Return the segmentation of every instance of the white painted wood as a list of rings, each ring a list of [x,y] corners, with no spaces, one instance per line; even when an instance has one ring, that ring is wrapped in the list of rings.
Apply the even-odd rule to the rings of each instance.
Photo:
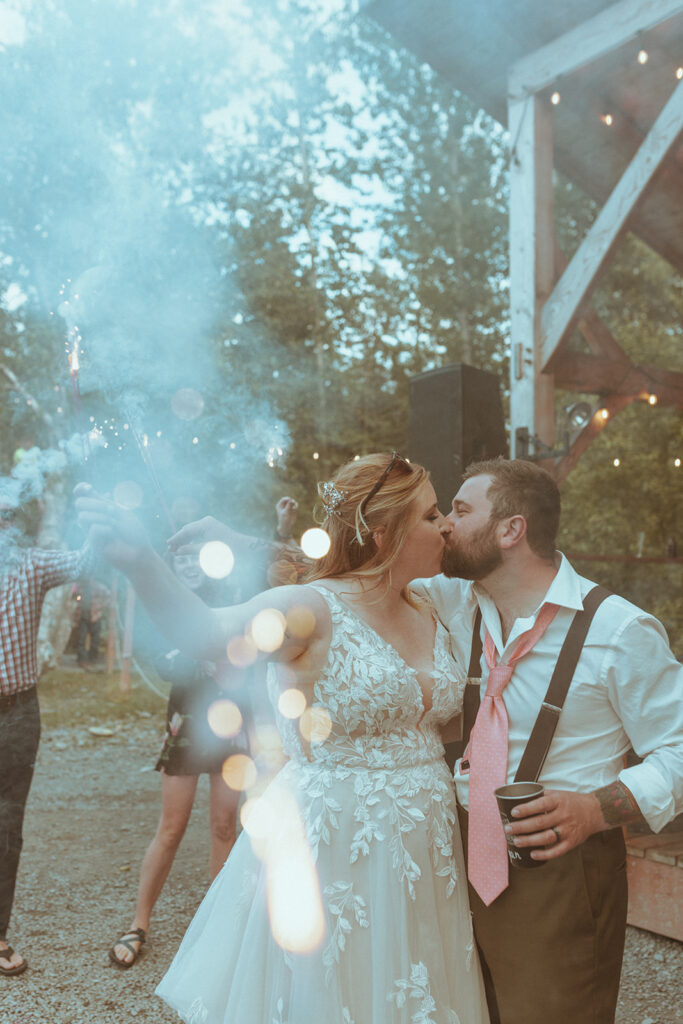
[[[546,445],[553,445],[553,383],[551,374],[540,374],[539,347],[541,327],[540,313],[554,280],[554,241],[552,217],[552,114],[547,104],[531,96],[509,107],[509,125],[513,147],[510,163],[510,275],[511,323],[511,454],[516,455],[515,433],[518,427],[526,427],[531,435],[538,435]]]
[[[540,49],[516,62],[509,71],[509,99],[518,99],[546,88],[562,77],[637,38],[642,33],[671,18],[683,13],[683,0],[621,0]]]
[[[580,314],[580,307],[590,292],[625,228],[630,215],[670,149],[683,130],[683,80],[677,87],[602,209],[555,287],[542,315],[541,352],[541,367],[546,368],[568,338]]]

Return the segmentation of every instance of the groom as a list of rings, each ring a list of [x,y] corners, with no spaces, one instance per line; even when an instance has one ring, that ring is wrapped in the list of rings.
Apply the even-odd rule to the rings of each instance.
[[[643,820],[656,832],[683,810],[683,668],[674,658],[660,623],[619,596],[609,595],[594,614],[540,778],[545,795],[525,805],[511,830],[516,846],[533,849],[539,870],[508,869],[502,825],[498,817],[482,844],[482,800],[474,797],[492,776],[498,742],[475,730],[480,739],[456,765],[455,777],[464,843],[470,842],[468,871],[474,923],[487,985],[492,1024],[571,1024],[614,1021],[625,934],[627,899],[624,841],[620,825]],[[513,781],[571,622],[592,587],[555,548],[561,497],[552,476],[532,462],[500,459],[470,465],[446,523],[443,575],[425,583],[443,621],[450,628],[461,663],[468,665],[473,614],[479,606],[483,644],[481,696],[485,693],[490,667],[509,661],[522,639],[526,650],[505,674],[501,696],[482,702],[480,715],[502,713],[507,737],[498,784]],[[624,756],[631,746],[644,761],[624,769]]]

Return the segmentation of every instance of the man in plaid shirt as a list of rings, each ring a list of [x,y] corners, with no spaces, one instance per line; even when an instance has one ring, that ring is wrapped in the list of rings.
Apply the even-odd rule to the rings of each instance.
[[[91,572],[93,559],[89,547],[73,552],[11,548],[0,568],[0,975],[21,974],[27,967],[27,961],[13,951],[6,941],[22,842],[22,829],[25,807],[31,783],[40,735],[40,718],[36,687],[37,677],[36,643],[43,600],[49,589],[74,580]],[[10,517],[7,509],[0,506],[0,526],[8,527]]]

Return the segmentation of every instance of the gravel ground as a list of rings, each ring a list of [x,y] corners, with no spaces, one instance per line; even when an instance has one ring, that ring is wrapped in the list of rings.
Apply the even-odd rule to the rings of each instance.
[[[202,778],[188,831],[156,909],[145,954],[131,971],[119,971],[108,963],[107,950],[130,921],[140,861],[155,826],[159,808],[159,778],[149,767],[159,744],[162,712],[157,717],[134,717],[115,724],[113,737],[93,737],[85,724],[51,728],[49,714],[44,715],[43,739],[26,817],[25,838],[10,939],[30,963],[30,970],[15,978],[0,978],[0,1024],[170,1024],[179,1019],[153,995],[206,888],[208,856],[208,787]],[[617,1024],[683,1024],[683,944],[631,928],[628,932]]]

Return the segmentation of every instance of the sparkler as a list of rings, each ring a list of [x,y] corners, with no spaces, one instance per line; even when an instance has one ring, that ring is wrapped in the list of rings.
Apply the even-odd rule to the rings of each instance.
[[[151,451],[149,445],[149,439],[147,433],[141,437],[134,425],[132,418],[129,413],[125,413],[129,423],[144,465],[155,489],[173,534],[178,531],[166,501],[164,494],[154,463]]]
[[[75,324],[68,331],[67,339],[71,339],[73,347],[69,353],[68,349],[69,341],[67,340],[67,354],[73,394],[74,405],[83,452],[83,460],[87,475],[92,485],[93,481],[90,461],[91,453],[89,434],[85,427],[81,396],[79,375],[80,369],[80,353],[79,346],[82,339],[78,328]],[[61,286],[60,295],[64,292],[65,286]],[[69,306],[68,299],[63,305]]]

